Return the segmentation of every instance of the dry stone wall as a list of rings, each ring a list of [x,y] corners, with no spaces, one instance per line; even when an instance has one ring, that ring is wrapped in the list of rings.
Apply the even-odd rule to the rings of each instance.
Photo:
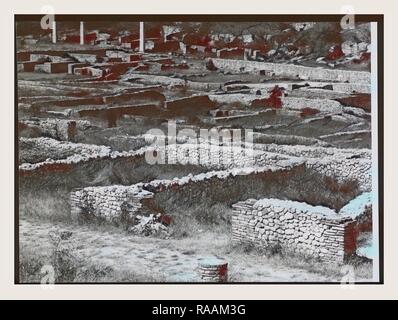
[[[32,153],[32,156],[26,158],[19,168],[21,173],[28,173],[37,170],[53,166],[67,165],[68,166],[77,166],[88,161],[102,159],[136,158],[146,162],[146,154],[157,154],[151,158],[154,159],[153,165],[161,164],[179,164],[184,165],[188,164],[200,166],[209,169],[218,170],[238,167],[271,165],[275,164],[280,160],[287,160],[289,157],[264,152],[260,150],[247,149],[236,146],[225,146],[213,145],[206,143],[194,144],[190,143],[178,144],[173,144],[165,146],[148,146],[132,151],[112,151],[111,147],[87,144],[66,142],[43,137],[39,138],[20,138],[21,147],[22,153]],[[53,157],[34,163],[30,163],[29,158],[40,158],[40,154],[51,155]],[[148,166],[152,165],[149,161]]]
[[[343,105],[336,101],[329,99],[316,99],[314,98],[310,99],[299,97],[292,97],[282,97],[281,100],[283,108],[289,110],[295,110],[300,111],[305,108],[311,108],[316,109],[324,113],[341,113],[343,110]],[[209,99],[220,104],[241,103],[247,106],[250,106],[252,102],[258,99],[263,99],[271,97],[268,93],[262,93],[261,95],[251,94],[233,93],[228,94],[213,94],[209,95]]]
[[[235,72],[259,72],[263,70],[268,71],[268,73],[281,77],[285,77],[295,79],[301,79],[319,81],[348,82],[351,83],[370,83],[370,72],[360,71],[335,70],[329,69],[308,67],[291,64],[287,64],[269,63],[253,61],[222,59],[212,59],[215,66],[220,69]]]
[[[356,241],[355,222],[351,217],[339,215],[333,210],[325,207],[313,206],[304,203],[286,200],[272,199],[264,199],[258,200],[250,199],[233,205],[232,227],[233,241],[240,243],[246,243],[268,248],[276,246],[283,250],[304,256],[314,257],[323,261],[335,263],[343,263],[345,259],[354,253],[356,249]]]
[[[264,145],[258,144],[254,148],[267,151],[298,157],[318,158],[329,157],[344,157],[371,159],[371,151],[368,149],[345,149],[325,147],[318,147],[298,145],[286,145],[268,144]]]
[[[315,194],[318,198],[317,203],[325,203],[331,206],[341,201],[344,203],[348,201],[347,195],[341,195],[341,199],[331,200],[327,186],[314,184],[314,180],[308,178],[311,174],[303,163],[294,163],[281,160],[277,166],[270,166],[255,168],[249,167],[207,172],[196,175],[189,175],[171,180],[154,180],[148,183],[139,183],[129,186],[88,187],[71,192],[71,202],[72,210],[76,216],[104,218],[110,221],[126,220],[127,216],[130,222],[135,215],[162,214],[174,214],[176,210],[192,207],[193,199],[201,199],[207,207],[220,203],[231,205],[236,201],[260,196],[301,199],[299,201],[306,201]],[[296,190],[300,187],[304,192]]]
[[[27,154],[26,158],[27,162],[22,163],[19,167],[20,172],[34,171],[43,167],[54,165],[69,165],[74,164],[91,159],[99,158],[111,155],[110,147],[87,144],[75,143],[55,140],[55,139],[41,137],[39,138],[21,138],[19,139],[20,145],[20,154]],[[39,158],[43,155],[51,155],[53,158],[47,158],[46,160],[35,163],[30,163],[28,158]]]
[[[70,169],[84,163],[101,159],[135,159],[146,166],[150,171],[152,165],[167,164],[193,165],[206,170],[223,170],[248,166],[255,167],[271,166],[282,167],[291,163],[305,163],[305,166],[318,172],[325,176],[336,178],[339,183],[357,181],[361,191],[371,191],[371,165],[370,154],[367,150],[343,149],[303,146],[293,146],[270,144],[248,144],[227,146],[223,145],[214,145],[207,143],[186,143],[155,147],[149,146],[133,151],[112,151],[110,147],[76,143],[63,142],[48,138],[21,138],[21,155],[27,154],[22,158],[23,162],[19,168],[21,174],[29,174],[41,169],[51,171],[52,168],[66,168]],[[54,158],[41,160],[36,163],[30,163],[29,159],[34,158],[37,152],[39,159],[41,154],[51,154]],[[150,153],[156,152],[156,163],[147,163],[146,156]]]
[[[370,84],[364,83],[357,83],[319,82],[304,81],[288,82],[282,82],[278,82],[278,86],[285,89],[290,91],[294,90],[294,86],[301,86],[301,90],[314,90],[317,88],[321,88],[325,86],[331,86],[332,90],[318,89],[325,93],[329,91],[336,93],[343,94],[352,94],[353,92],[360,93],[371,93],[371,88]],[[249,88],[251,93],[256,93],[258,90],[267,92],[275,87],[275,83],[244,83],[245,87]],[[239,88],[242,84],[229,84],[223,87],[230,90],[235,88]]]
[[[117,185],[101,187],[88,187],[75,190],[71,192],[70,196],[71,210],[73,217],[87,218],[94,217],[112,222],[129,219],[130,223],[135,215],[164,213],[162,207],[163,203],[159,196],[164,195],[168,196],[168,191],[178,195],[178,199],[187,201],[201,192],[202,199],[215,202],[222,196],[229,197],[231,203],[236,199],[235,195],[230,197],[224,191],[241,180],[244,180],[249,185],[254,181],[261,181],[268,176],[277,180],[277,184],[287,183],[286,177],[300,172],[304,168],[291,165],[284,168],[273,167],[232,169],[223,171],[213,171],[195,175],[189,175],[182,178],[176,178],[172,180],[154,180],[148,183],[139,183],[129,186],[123,186]],[[238,190],[240,195],[244,197],[246,193],[250,193],[250,187],[246,191]],[[271,189],[271,185],[263,184],[264,189]]]
[[[295,145],[296,146],[269,144],[255,144],[254,148],[258,150],[262,150],[270,154],[273,153],[293,159],[305,161],[307,167],[311,168],[324,175],[335,178],[341,183],[349,181],[357,181],[361,191],[371,191],[372,187],[371,170],[371,152],[367,149],[344,149]]]
[[[172,163],[200,165],[209,169],[217,170],[246,167],[273,165],[278,165],[279,161],[291,159],[289,157],[272,153],[265,152],[261,150],[256,150],[250,146],[246,146],[232,145],[216,145],[209,143],[200,143],[196,144],[188,143],[183,144],[179,144],[169,145],[164,148],[159,148],[157,152],[160,153],[167,163]]]
[[[142,207],[142,203],[143,199],[147,199],[152,197],[152,193],[142,189],[140,186],[109,186],[107,187],[89,187],[77,190],[70,194],[71,211],[71,215],[74,220],[77,220],[81,218],[90,219],[90,218],[101,219],[113,223],[119,223],[124,222],[128,224],[132,223],[134,221],[135,217]]]
[[[90,122],[86,120],[78,120],[56,119],[32,119],[30,120],[24,120],[20,121],[20,123],[24,129],[32,129],[37,131],[41,135],[60,140],[67,141],[74,141],[76,137],[77,132],[86,130],[90,126]],[[23,134],[23,132],[20,133]]]
[[[371,191],[372,187],[371,170],[371,161],[364,159],[327,159],[312,159],[307,161],[306,164],[309,168],[312,168],[326,176],[336,178],[338,182],[342,183],[347,182],[357,182],[361,191]]]

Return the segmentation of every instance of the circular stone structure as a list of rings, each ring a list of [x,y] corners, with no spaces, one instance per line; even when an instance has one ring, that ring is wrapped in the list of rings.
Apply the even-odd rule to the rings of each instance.
[[[199,260],[199,271],[200,279],[205,282],[228,282],[228,264],[225,260],[215,257],[207,257]]]

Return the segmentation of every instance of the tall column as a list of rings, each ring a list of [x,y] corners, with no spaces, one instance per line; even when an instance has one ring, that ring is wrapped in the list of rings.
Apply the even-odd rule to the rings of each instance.
[[[80,45],[84,45],[84,23],[82,20],[80,23]]]
[[[53,20],[52,25],[52,43],[54,43],[55,44],[57,39],[55,38],[57,37],[56,34],[57,34],[56,31],[56,22],[57,21]]]
[[[144,22],[140,22],[140,37],[139,50],[140,52],[144,52]]]

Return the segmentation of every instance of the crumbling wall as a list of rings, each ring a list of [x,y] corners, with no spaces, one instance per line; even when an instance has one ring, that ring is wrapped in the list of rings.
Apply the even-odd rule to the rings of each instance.
[[[155,148],[158,156],[165,160],[166,163],[174,163],[200,165],[209,169],[216,170],[256,166],[263,167],[261,166],[272,165],[277,166],[281,160],[291,160],[290,157],[266,152],[249,148],[246,150],[244,146],[234,145],[217,145],[203,142],[198,144],[192,143],[174,144],[168,145],[163,148]],[[152,146],[147,149],[150,150]]]
[[[267,144],[256,144],[254,148],[268,151],[297,157],[318,158],[331,157],[335,157],[358,158],[371,159],[371,153],[369,149],[345,149],[326,147],[321,147],[297,145],[289,145]]]
[[[334,177],[341,183],[350,181],[357,182],[361,191],[370,191],[372,187],[371,170],[371,161],[364,159],[336,159],[326,158],[324,159],[312,159],[307,161],[306,164],[309,167],[327,176]]]
[[[22,171],[30,171],[38,169],[48,164],[74,164],[94,158],[108,156],[111,152],[110,148],[105,146],[100,146],[88,144],[66,142],[44,137],[34,138],[25,138],[21,137],[19,140],[20,146],[19,151],[22,164],[20,165],[19,170]],[[49,154],[53,157],[51,159],[47,158]],[[45,160],[39,160],[45,156]]]
[[[186,83],[185,79],[174,78],[166,76],[147,74],[140,74],[129,72],[126,73],[126,74],[122,76],[122,80],[127,81],[133,81],[139,83],[149,84],[156,85],[161,85],[167,88],[180,87],[184,87]]]
[[[267,198],[258,201],[251,199],[233,204],[232,229],[233,241],[240,243],[246,243],[261,247],[275,248],[300,255],[316,258],[326,262],[343,263],[345,259],[354,253],[356,249],[356,242],[355,221],[350,217],[338,215],[335,211],[325,207],[308,205],[300,202]]]
[[[326,113],[339,113],[343,111],[343,106],[337,101],[332,100],[328,99],[309,99],[298,97],[281,97],[282,108],[290,110],[296,110],[300,111],[306,108],[312,108],[320,111]],[[267,93],[262,93],[261,95],[251,94],[231,93],[233,94],[213,94],[208,96],[211,100],[220,104],[238,103],[242,103],[247,106],[253,106],[253,103],[257,104],[257,107],[263,105],[265,109],[267,107],[266,100],[270,98],[270,95]]]
[[[295,199],[301,201],[314,201],[318,204],[324,203],[332,207],[341,207],[341,203],[346,203],[357,194],[355,190],[348,194],[336,192],[329,190],[329,186],[318,182],[322,177],[307,168],[302,164],[294,164],[281,161],[280,166],[269,166],[257,168],[237,168],[221,171],[214,171],[167,180],[154,180],[148,183],[138,183],[129,187],[123,186],[95,187],[84,188],[71,193],[71,204],[82,217],[113,217],[108,220],[121,219],[127,209],[129,216],[148,214],[167,214],[173,216],[179,209],[188,212],[190,207],[197,205],[193,199],[201,199],[205,208],[219,203],[230,205],[237,201],[255,197],[274,197]],[[144,199],[142,196],[141,191],[146,191]],[[131,207],[129,203],[135,203]]]
[[[191,174],[196,174],[211,170],[220,170],[250,165],[271,164],[278,166],[278,162],[287,158],[261,152],[254,152],[253,157],[243,149],[224,147],[207,148],[203,145],[199,148],[193,144],[179,144],[156,148],[146,147],[137,150],[123,151],[114,151],[110,147],[96,145],[82,144],[72,144],[49,139],[23,139],[24,143],[20,149],[21,162],[19,169],[20,185],[29,187],[46,188],[56,187],[60,185],[67,191],[84,186],[130,185],[143,181],[150,181],[154,179],[170,179],[174,177],[181,177]],[[146,155],[156,151],[158,156],[164,153],[166,157],[164,164],[153,164],[146,160]],[[49,151],[53,159],[48,159]],[[203,155],[198,159],[199,152]],[[80,150],[85,146],[85,151]]]
[[[289,170],[293,169],[292,175],[296,171],[292,168],[288,168],[282,169],[274,167],[264,167],[256,169],[254,168],[234,169],[223,171],[215,171],[194,175],[189,175],[182,178],[176,178],[172,180],[154,180],[148,183],[140,183],[130,186],[87,187],[72,191],[70,195],[72,215],[84,219],[89,219],[93,217],[100,219],[104,219],[111,222],[126,220],[123,216],[127,216],[131,218],[137,215],[165,213],[165,208],[164,197],[169,198],[169,192],[178,194],[179,204],[195,197],[201,192],[202,194],[202,200],[206,200],[211,202],[220,201],[221,197],[230,196],[231,202],[235,199],[236,195],[232,196],[225,192],[238,179],[243,179],[250,185],[250,179],[260,180],[264,179],[267,175],[273,176],[277,181],[287,183],[286,174],[289,175]],[[246,196],[244,192],[240,192],[242,197]],[[269,188],[265,184],[264,188]]]
[[[213,63],[217,68],[235,72],[259,72],[262,70],[268,71],[276,76],[298,79],[339,82],[360,83],[370,83],[370,72],[358,71],[334,70],[331,69],[307,67],[291,64],[287,64],[269,63],[253,61],[222,59],[213,59]]]
[[[351,181],[356,181],[362,191],[370,191],[372,186],[371,171],[371,154],[369,150],[365,149],[344,149],[320,147],[296,145],[297,146],[270,144],[254,144],[255,149],[264,151],[298,159],[306,160],[306,166],[313,169],[326,176],[334,177],[341,183]]]
[[[278,82],[278,86],[281,88],[285,88],[285,90],[293,91],[297,91],[297,89],[306,90],[311,90],[312,93],[317,89],[324,94],[333,93],[338,95],[345,94],[352,94],[353,92],[360,93],[371,93],[371,85],[366,83],[328,82],[322,82],[300,81],[290,82]],[[271,82],[270,83],[264,82],[266,83],[244,83],[245,87],[249,89],[251,93],[255,93],[259,90],[262,91],[267,92],[275,87],[275,83]],[[241,84],[229,84],[224,86],[225,89],[230,90],[241,86]]]
[[[133,224],[137,213],[143,208],[142,200],[147,199],[152,197],[152,193],[135,186],[111,186],[107,187],[89,187],[77,190],[70,194],[71,215],[74,220],[84,219],[89,220],[93,218],[98,219],[117,224],[121,223],[125,223],[126,225]]]
[[[184,143],[186,144],[172,144],[164,146],[147,146],[137,150],[127,151],[112,151],[110,147],[96,145],[77,143],[63,142],[48,138],[40,137],[42,138],[20,138],[21,147],[20,148],[22,163],[19,168],[20,173],[27,173],[47,168],[53,166],[59,166],[66,165],[71,167],[75,167],[92,160],[105,159],[117,159],[124,158],[139,159],[145,162],[147,154],[152,154],[156,162],[153,163],[147,162],[148,167],[159,164],[181,164],[185,165],[189,164],[203,167],[209,169],[226,169],[236,167],[252,166],[274,165],[281,160],[288,160],[288,157],[279,156],[275,154],[269,154],[258,150],[254,150],[231,146],[221,146],[202,143],[198,144]],[[51,159],[47,158],[49,154],[53,155]]]
[[[38,136],[44,136],[64,141],[75,141],[78,131],[84,131],[90,126],[90,122],[86,120],[78,120],[56,119],[32,119],[30,120],[24,120],[20,121],[19,126],[19,132],[20,136],[24,136],[25,132],[28,136],[32,132]]]
[[[100,159],[135,159],[141,162],[140,168],[144,170],[143,162],[150,173],[152,165],[167,164],[191,165],[210,170],[223,170],[248,166],[270,166],[282,167],[289,164],[302,163],[308,168],[328,177],[335,178],[338,183],[357,183],[361,191],[371,191],[371,161],[368,157],[368,153],[362,150],[341,151],[337,149],[317,147],[293,146],[246,144],[239,146],[212,145],[208,143],[195,143],[172,144],[164,146],[148,146],[132,151],[112,151],[110,147],[84,144],[77,144],[62,142],[47,138],[29,139],[21,138],[22,146],[20,154],[28,157],[21,157],[20,174],[28,175],[34,172],[44,170],[48,172],[63,170],[70,170],[90,161],[96,161]],[[151,153],[156,161],[152,163],[146,161],[146,156]],[[48,160],[48,154],[54,155]],[[324,154],[322,150],[328,150]],[[41,153],[45,158],[41,159]]]

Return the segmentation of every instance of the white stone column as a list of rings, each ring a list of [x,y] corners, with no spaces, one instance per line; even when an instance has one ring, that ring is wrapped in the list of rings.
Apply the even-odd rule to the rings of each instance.
[[[80,45],[84,45],[84,23],[82,20],[80,23]]]
[[[57,21],[53,20],[52,25],[52,43],[54,43],[55,44],[57,39],[55,38],[57,38],[56,33],[56,22]]]
[[[139,48],[139,52],[144,52],[145,47],[144,44],[144,22],[140,22],[140,39]]]

